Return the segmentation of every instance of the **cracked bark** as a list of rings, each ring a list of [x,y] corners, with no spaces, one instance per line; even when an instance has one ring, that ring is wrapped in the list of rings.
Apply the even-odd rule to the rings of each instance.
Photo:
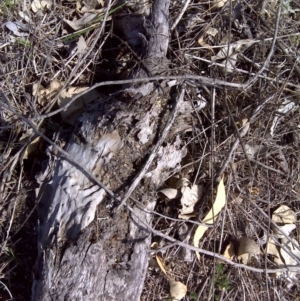
[[[32,292],[32,301],[49,300],[102,300],[106,301],[119,300],[140,300],[148,264],[149,247],[152,235],[144,229],[141,221],[151,224],[151,215],[135,206],[135,214],[129,214],[125,207],[118,211],[114,209],[114,201],[105,194],[104,190],[93,183],[79,170],[62,155],[52,160],[41,179],[39,198],[38,258],[35,268],[35,277]],[[65,149],[73,159],[89,170],[115,193],[122,196],[130,182],[137,172],[137,162],[143,162],[161,128],[159,124],[163,123],[159,118],[166,113],[163,109],[168,91],[164,82],[160,86],[165,88],[163,100],[157,101],[163,92],[151,83],[141,85],[128,87],[116,96],[101,100],[92,106],[80,117],[75,130]],[[144,59],[146,67],[154,75],[167,70],[165,64],[169,33],[168,17],[169,1],[163,0],[156,0],[153,5],[151,22],[153,29],[148,42],[148,46]],[[171,137],[162,151],[163,156],[169,152],[176,156],[172,166],[168,163],[146,180],[137,190],[135,196],[148,209],[153,209],[155,205],[154,194],[156,188],[181,160],[180,149],[178,153],[173,151],[178,145],[178,140]],[[133,77],[144,76],[140,70]]]

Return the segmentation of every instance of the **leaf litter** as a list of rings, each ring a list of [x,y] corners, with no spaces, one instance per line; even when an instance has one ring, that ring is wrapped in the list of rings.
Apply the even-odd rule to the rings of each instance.
[[[297,245],[297,241],[293,238],[291,238],[291,242],[285,242],[285,236],[293,236],[293,230],[297,229],[296,222],[288,223],[284,224],[284,222],[282,222],[283,218],[280,218],[280,221],[275,222],[278,223],[278,228],[271,226],[272,230],[271,236],[269,237],[269,241],[268,245],[269,249],[273,248],[273,246],[275,250],[273,251],[274,261],[276,263],[277,258],[280,258],[281,262],[277,261],[278,267],[282,266],[291,260],[291,262],[293,262],[294,258],[288,254],[292,254],[290,253],[296,254]],[[279,124],[281,125],[280,129],[284,128],[285,131],[297,131],[297,127],[296,130],[292,128],[290,129],[285,122],[285,120],[284,115],[292,118],[297,117],[292,115],[292,112],[295,111],[294,108],[285,112],[284,111],[280,112],[281,107],[278,111],[277,115],[275,117],[280,117],[273,120],[277,121],[270,125],[272,126],[271,130],[272,137],[276,137],[276,139],[280,136],[275,136],[279,134],[280,134],[279,129]],[[228,64],[229,68],[233,68],[232,69],[236,66],[237,60],[239,60],[239,56],[238,55],[242,52],[239,52],[237,56],[233,54],[231,55],[233,56],[231,60]],[[228,258],[233,259],[237,254],[233,255],[234,248],[232,243],[230,241],[230,243],[227,247],[229,248],[228,249],[224,254],[225,257],[226,252],[228,252]],[[83,13],[99,13],[88,8],[80,8],[80,11],[81,15],[76,17],[75,19],[72,19],[72,21],[76,21]],[[213,4],[222,8],[225,4],[226,5],[225,9],[229,8],[226,1],[211,1],[211,4]],[[169,195],[170,199],[180,199],[181,188],[178,188],[173,190],[173,193],[176,189],[176,193],[177,194]],[[41,5],[39,6],[42,6],[38,9],[37,14],[43,14],[48,11],[46,6],[41,4],[42,1],[39,1]],[[267,158],[262,155],[263,152],[260,150],[253,156],[257,159],[265,159]],[[18,30],[15,35],[22,34],[28,34],[26,33],[28,32],[20,27],[16,29]],[[247,141],[249,145],[257,146],[262,145],[258,142],[254,141]],[[19,16],[25,21],[29,23],[29,21],[32,22],[32,20],[31,20],[25,16],[23,16],[19,11]],[[287,12],[294,14],[294,11],[298,11],[294,7],[291,9],[289,4]],[[82,44],[82,47],[79,47],[81,45],[77,45],[80,53],[80,51],[84,51],[84,49],[86,49],[84,44]],[[287,147],[283,148],[283,153],[284,153],[286,157],[286,161],[290,162],[289,158],[286,154],[286,148]],[[273,74],[278,74],[278,80],[280,81],[280,69],[279,69]],[[284,102],[283,105],[283,110],[285,105],[287,110],[289,108],[288,104]],[[50,98],[41,104],[41,106],[47,104],[49,99],[51,100],[51,96]],[[269,18],[273,17],[272,14],[271,16],[272,12],[271,10],[268,12]],[[259,186],[259,193],[263,193],[263,188]],[[208,45],[214,50],[216,45],[210,45],[212,44]],[[287,164],[282,168],[288,171],[287,166]],[[14,35],[13,31],[8,28],[10,32],[10,34]],[[201,92],[201,97],[205,97],[206,95],[202,93]],[[286,247],[288,251],[284,251],[284,247],[283,249],[282,246]],[[223,33],[219,31],[217,35],[222,35]],[[296,168],[295,170],[291,169],[293,173],[294,172],[297,172]],[[239,107],[238,104],[235,104],[235,108]],[[215,9],[214,7],[214,12],[219,12]],[[224,34],[227,34],[226,30],[224,30]],[[257,63],[253,61],[253,66]],[[291,2],[294,6],[297,4]],[[222,27],[214,26],[216,28],[220,28]],[[226,71],[231,72],[231,70],[229,69]],[[276,8],[275,6],[279,4],[274,4],[275,9]],[[188,187],[192,190],[192,186]],[[23,140],[20,140],[21,143],[23,143]],[[239,34],[238,39],[240,39],[240,35]],[[285,235],[281,234],[282,231]],[[290,51],[291,54],[294,51]],[[224,64],[225,61],[221,62]],[[274,240],[271,239],[273,238],[270,238],[274,237]],[[43,88],[43,86],[41,90],[45,89]],[[211,56],[211,53],[208,55]],[[241,198],[242,199],[241,204],[243,200],[243,199]],[[269,254],[271,254],[271,250]],[[231,75],[234,75],[234,71],[233,74]],[[77,92],[72,91],[75,93]],[[272,116],[274,117],[275,114]],[[275,3],[274,0],[273,3]],[[263,97],[263,95],[260,96]],[[272,125],[275,124],[275,126]],[[288,165],[291,166],[291,164]],[[18,27],[17,23],[16,24]],[[277,66],[277,61],[276,64]],[[207,67],[210,68],[212,67]]]
[[[285,205],[281,205],[273,212],[272,217],[272,221],[278,226],[272,225],[273,232],[275,237],[270,237],[268,242],[266,246],[266,250],[267,254],[274,256],[274,263],[279,267],[298,265],[300,261],[300,249],[298,241],[290,237],[291,233],[296,227],[295,223],[297,222],[296,214],[292,209]],[[279,272],[273,274],[277,277],[282,277],[290,283],[286,286],[290,289],[293,285],[294,281],[296,281],[299,274],[298,272],[288,271],[287,273]]]
[[[202,221],[202,223],[205,223],[210,225],[214,224],[215,221],[226,203],[226,194],[224,182],[223,177],[218,185],[215,201],[211,209]],[[208,228],[207,226],[203,225],[199,225],[196,230],[194,235],[193,242],[193,243],[195,247],[199,247],[199,243],[204,234]],[[198,252],[196,252],[196,256],[200,261],[200,256]]]

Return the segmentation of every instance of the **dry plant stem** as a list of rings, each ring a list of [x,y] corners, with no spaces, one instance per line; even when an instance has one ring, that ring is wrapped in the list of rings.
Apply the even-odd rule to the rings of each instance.
[[[292,56],[287,50],[287,48],[282,41],[278,40],[280,39],[287,38],[285,37],[291,38],[292,36],[296,36],[300,35],[300,33],[296,33],[292,34],[279,36],[277,36],[277,39],[278,45],[282,52],[284,52],[285,56],[288,60],[290,64],[295,65],[294,68],[294,69],[299,77],[300,75],[300,69],[296,64],[297,59],[292,57]],[[268,24],[267,24],[262,16],[260,17],[262,23],[265,27],[269,28]],[[266,42],[269,39],[265,39]]]
[[[106,21],[111,5],[111,0],[109,0],[109,1],[107,5],[107,9],[100,29],[92,45],[88,50],[84,56],[79,60],[79,62],[73,70],[70,75],[69,78],[61,88],[57,95],[52,101],[46,112],[48,113],[52,108],[57,100],[61,92],[65,89],[68,84],[68,83],[76,73],[77,71],[84,62],[85,60],[89,55],[95,46],[103,31],[105,26]],[[17,162],[17,159],[23,154],[27,147],[32,141],[34,138],[34,134],[33,134],[26,140],[28,141],[16,155],[14,161],[9,161],[13,163],[10,168],[10,174],[12,174],[12,172]],[[46,113],[44,118],[40,116],[39,121],[39,122],[36,127],[37,131],[39,129],[44,120],[44,119],[48,117]],[[4,95],[2,91],[0,91],[2,96],[3,95]],[[34,108],[35,110],[35,106],[34,104]]]
[[[185,91],[184,87],[181,91],[180,95],[170,115],[162,133],[161,136],[154,147],[144,166],[137,176],[124,196],[118,208],[119,210],[121,206],[122,206],[126,204],[126,202],[140,182],[145,175],[156,156],[159,149],[162,144],[165,140],[174,122],[178,112],[179,107],[180,107],[183,102]]]
[[[40,86],[46,72],[46,68],[50,60],[52,52],[54,45],[54,40],[51,44],[49,51],[49,53],[46,57],[46,60],[43,67],[40,78],[38,82],[37,91],[41,90],[40,89]],[[34,98],[32,107],[36,114],[37,113],[38,113],[36,109],[36,105],[38,97],[38,93],[37,92]],[[55,35],[56,37],[58,36],[59,26],[57,26]]]
[[[177,17],[175,21],[174,22],[171,27],[171,31],[173,31],[174,30],[181,19],[183,15],[187,9],[191,1],[192,0],[186,0],[185,3],[185,4],[180,13]]]
[[[269,235],[270,231],[269,232],[270,227],[268,227],[268,229],[265,228],[260,225],[260,227],[264,232],[268,234],[268,237],[271,237],[277,245],[281,247],[285,252],[299,264],[300,264],[300,260],[296,255],[291,252],[291,250],[284,245],[282,245],[274,235]],[[295,248],[299,249],[299,247],[295,246],[293,243],[293,242],[290,237],[285,234],[276,223],[274,223],[270,217],[268,217],[268,221],[269,225],[274,225],[280,233],[286,237],[290,243],[292,243]],[[236,204],[239,209],[253,221],[259,224],[258,222],[254,220],[252,216],[243,208],[238,204]],[[263,214],[267,217],[268,215],[265,213]]]
[[[90,65],[94,60],[95,62],[95,58],[97,55],[101,50],[104,44],[109,37],[110,35],[110,33],[108,33],[104,39],[103,37],[103,40],[100,46],[99,45],[99,49],[95,52],[94,57],[90,59],[90,60],[84,67],[79,73],[78,71],[78,73],[70,83],[71,86],[82,74]],[[93,41],[95,41],[94,38]]]
[[[258,165],[268,170],[284,176],[286,176],[286,173],[271,167],[264,164],[253,158],[249,158],[249,155],[248,158],[251,162],[253,162]]]
[[[255,202],[251,202],[251,204],[263,214],[266,218],[270,219],[270,224],[276,228],[278,232],[279,231],[293,246],[293,247],[299,250],[300,250],[300,247],[294,244],[290,237],[284,233],[280,227],[262,210]],[[295,256],[295,255],[291,253],[291,254],[289,253],[290,251],[286,249],[286,248],[282,246],[285,251],[297,261],[300,263],[300,259]]]
[[[296,87],[298,87],[291,83],[286,83],[286,80],[282,80],[277,78],[272,78],[265,75],[259,75],[258,77],[262,79],[264,79],[273,82],[283,83],[287,86]],[[197,60],[209,63],[212,66],[217,66],[224,67],[224,65],[219,63],[213,62],[204,58],[201,58],[193,55],[185,54],[185,56],[190,57]],[[249,72],[245,70],[237,68],[235,68],[235,71],[252,76],[256,76],[256,73],[250,73],[249,75]],[[299,74],[300,76],[300,71]]]
[[[236,138],[236,139],[229,152],[226,159],[218,172],[215,177],[215,180],[218,184],[221,179],[221,177],[223,173],[227,167],[231,160],[232,155],[238,146],[240,141],[243,136],[245,136],[248,131],[250,127],[250,122],[247,122],[244,126],[239,132],[239,136],[241,137]]]
[[[11,300],[13,300],[13,297],[10,291],[6,285],[1,281],[0,282],[3,286],[10,296]]]
[[[223,173],[231,161],[231,158],[233,153],[236,149],[241,138],[246,134],[249,129],[251,123],[256,119],[258,115],[266,104],[272,99],[274,98],[274,94],[264,100],[254,111],[249,119],[249,120],[244,126],[238,133],[239,137],[236,139],[229,152],[226,159],[217,174],[215,178],[217,184],[220,180]]]
[[[112,0],[109,0],[107,4],[106,12],[105,13],[101,27],[91,46],[87,51],[83,57],[79,57],[79,61],[78,63],[72,71],[68,78],[57,94],[54,98],[51,103],[51,106],[46,110],[49,112],[58,99],[62,91],[67,87],[69,83],[72,79],[74,75],[77,75],[77,72],[80,67],[84,64],[86,59],[90,54],[94,48],[100,37],[104,29],[108,15],[111,5]]]
[[[60,147],[56,145],[56,144],[37,129],[36,125],[35,125],[29,120],[17,112],[8,105],[4,104],[1,100],[0,103],[0,107],[2,107],[6,110],[16,115],[20,120],[28,125],[32,128],[34,132],[46,141],[51,145],[58,151],[71,163],[76,167],[89,179],[97,185],[106,191],[106,193],[116,200],[119,201],[121,200],[109,189],[102,183],[90,172],[78,163],[73,160],[66,151],[65,151]]]
[[[241,268],[255,272],[264,273],[268,273],[268,274],[272,273],[288,271],[300,271],[300,265],[285,266],[285,267],[273,269],[261,269],[234,262],[234,261],[230,260],[223,256],[216,253],[199,248],[190,245],[182,242],[174,238],[162,233],[161,232],[154,229],[149,225],[140,219],[139,218],[135,213],[133,208],[128,205],[127,206],[128,210],[133,214],[146,229],[154,235],[161,237],[173,243],[175,243],[179,246],[186,248],[190,250],[204,254],[221,260],[226,263],[236,268]]]
[[[275,47],[275,45],[278,33],[279,24],[280,20],[281,10],[282,1],[281,1],[278,6],[277,14],[276,18],[276,22],[274,34],[271,46],[271,48],[267,57],[262,67],[257,73],[254,78],[250,79],[249,80],[246,84],[247,85],[247,89],[249,89],[251,85],[252,85],[257,81],[259,77],[263,72],[266,68],[268,68],[271,58],[273,55]]]
[[[8,228],[6,234],[6,238],[2,246],[1,247],[1,255],[6,246],[8,241],[11,237],[10,236],[10,232],[13,222],[16,210],[17,205],[19,205],[19,199],[20,201],[19,195],[21,183],[22,176],[23,170],[23,166],[21,166],[21,168],[18,180],[18,184],[17,188],[15,201],[12,212],[11,217],[10,219]]]
[[[74,101],[82,96],[98,87],[110,85],[119,85],[126,84],[141,83],[153,81],[164,80],[177,80],[181,81],[190,79],[199,81],[199,85],[218,87],[228,87],[242,90],[246,88],[246,85],[242,84],[234,83],[227,82],[222,80],[210,78],[202,76],[192,75],[181,75],[177,76],[156,76],[143,78],[139,78],[123,80],[113,81],[109,81],[98,83],[94,85],[88,89],[76,95],[72,99],[59,109],[56,110],[49,113],[37,116],[34,120],[39,120],[47,118],[55,115],[61,112],[66,110]]]
[[[253,180],[254,176],[254,173],[250,162],[249,157],[247,154],[242,138],[240,135],[239,130],[237,127],[236,123],[230,111],[226,98],[225,99],[225,106],[231,120],[235,130],[236,135],[237,135],[242,148],[243,152],[248,164],[250,173]],[[245,132],[244,136],[246,134]]]
[[[298,59],[294,58],[293,59],[290,53],[289,54],[284,44],[280,41],[278,41],[279,48],[284,52],[286,58],[288,59],[289,63],[293,65],[294,66],[293,68],[296,72],[299,77],[300,75],[300,69],[297,65],[297,63]]]

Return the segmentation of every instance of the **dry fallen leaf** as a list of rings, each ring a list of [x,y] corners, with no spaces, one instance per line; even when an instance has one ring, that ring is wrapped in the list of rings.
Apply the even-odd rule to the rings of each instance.
[[[267,244],[266,249],[267,254],[274,256],[274,263],[278,266],[283,266],[284,264],[281,257],[279,247],[272,238],[269,238],[269,240]],[[274,277],[277,277],[281,275],[283,273],[281,272],[277,272],[271,275]]]
[[[22,31],[23,30],[19,25],[18,23],[10,21],[8,21],[3,24],[4,25],[5,25],[7,29],[9,29],[15,36],[20,37],[25,37],[29,35],[29,34]]]
[[[88,92],[83,95],[74,101],[68,106],[66,110],[61,111],[61,116],[63,120],[64,121],[69,124],[73,125],[76,120],[83,110],[88,104],[98,98],[100,98],[101,94],[95,89],[93,90]],[[67,103],[75,96],[88,89],[88,87],[70,87],[62,91],[58,99],[58,103],[59,107],[63,106]]]
[[[178,189],[170,188],[163,188],[158,191],[158,194],[162,194],[170,200],[172,200],[178,197],[179,196],[179,192]]]
[[[210,36],[215,37],[219,31],[215,28],[211,27],[209,27],[209,28],[205,30],[205,34],[209,35]]]
[[[52,1],[48,0],[41,0],[43,1],[37,0],[33,0],[31,4],[31,8],[34,13],[35,13],[39,10],[43,10],[44,8],[51,9],[52,5]]]
[[[28,159],[28,156],[37,149],[38,144],[40,140],[40,136],[35,135],[36,139],[35,137],[27,146],[24,153],[23,158],[24,159]],[[20,139],[19,142],[20,144],[24,144],[27,143],[27,139],[33,134],[33,130],[31,129],[29,129],[26,134],[23,134]],[[41,130],[43,132],[44,132],[42,128]]]
[[[278,247],[273,239],[269,237],[268,244],[267,242],[266,250],[267,254],[273,255],[274,256],[278,258],[280,258],[279,250]]]
[[[85,13],[81,18],[76,20],[72,21],[65,19],[63,20],[75,31],[77,31],[88,26],[89,25],[99,16],[99,14],[91,13]]]
[[[166,270],[165,265],[162,258],[158,255],[156,255],[156,260],[160,268],[165,275],[167,275],[167,274]]]
[[[226,4],[227,0],[213,0],[212,3],[212,9],[220,8],[224,6]]]
[[[211,46],[204,41],[204,37],[202,35],[198,40],[198,44],[203,47],[211,51],[212,53],[213,51],[213,50]]]
[[[273,137],[276,128],[283,116],[285,116],[290,112],[293,110],[296,105],[297,104],[289,99],[285,99],[279,109],[276,112],[279,114],[275,114],[270,130],[270,135]]]
[[[284,224],[286,225],[276,227],[272,227],[273,231],[277,238],[285,238],[285,237],[290,235],[290,234],[296,227],[296,225],[294,224]]]
[[[235,251],[234,246],[232,242],[230,242],[227,246],[223,254],[223,256],[231,260],[232,260],[235,255]]]
[[[299,244],[295,239],[291,239],[291,241],[286,241],[286,243],[284,245],[294,256],[300,260],[300,252],[299,248],[300,248]],[[285,265],[298,265],[298,262],[282,248],[280,249],[280,253],[284,261]],[[288,272],[287,275],[287,280],[291,282],[296,281],[298,281],[297,276],[300,273],[298,272]]]
[[[280,241],[282,246],[283,245],[290,250],[290,252],[294,254],[299,257],[300,255],[300,251],[293,246],[291,242],[286,243],[287,241],[286,236],[289,236],[290,234],[296,227],[294,223],[297,219],[295,212],[286,205],[282,205],[275,210],[272,216],[272,220],[277,224],[277,228],[272,224],[272,229],[276,238]],[[296,260],[285,251],[280,245],[276,245],[273,239],[269,238],[267,245],[266,252],[269,254],[274,256],[274,262],[278,267],[286,265],[293,265],[297,264]],[[289,272],[288,275],[287,280],[296,280],[297,272]],[[283,274],[282,272],[278,272],[273,275],[277,277]],[[296,246],[298,246],[298,242],[294,241]]]
[[[157,263],[162,271],[166,276],[168,279],[170,287],[170,294],[173,299],[174,300],[178,300],[178,301],[185,297],[187,291],[187,287],[182,283],[178,281],[175,281],[171,276],[170,278],[167,274],[165,265],[162,258],[160,256],[156,255],[156,259]]]
[[[173,299],[174,300],[178,301],[184,298],[187,292],[187,288],[184,284],[169,277],[170,290],[170,294]]]
[[[95,89],[83,95],[71,103],[66,109],[61,111],[61,116],[64,121],[69,124],[73,125],[73,124],[81,113],[84,108],[91,102],[96,99],[101,97],[101,94]],[[59,91],[62,85],[59,81],[53,80],[50,85],[50,87],[46,89],[37,83],[34,83],[32,89],[32,94],[37,97],[37,102],[42,106],[47,105],[54,97]],[[70,101],[73,97],[82,92],[83,92],[90,87],[70,87],[61,91],[57,102],[60,108]]]
[[[240,239],[240,240],[238,252],[238,258],[242,260],[243,264],[247,264],[249,260],[253,254],[260,254],[260,250],[259,246],[255,243],[255,241],[249,238],[244,237]]]
[[[211,210],[209,212],[203,220],[202,222],[205,223],[209,224],[213,224],[217,217],[217,216],[225,205],[226,201],[226,193],[223,178],[222,178],[218,186],[216,198]],[[207,229],[207,226],[203,225],[199,225],[194,235],[193,242],[194,246],[197,247],[199,246],[199,242],[200,240],[203,236]],[[200,261],[200,256],[198,252],[196,252],[196,256]]]
[[[56,94],[60,88],[62,84],[58,81],[57,80],[53,80],[51,83],[49,88],[46,88],[46,89],[37,83],[34,83],[32,87],[32,92],[33,96],[37,96],[37,102],[42,106],[43,106],[47,105]],[[39,87],[39,91],[38,89]]]
[[[203,186],[201,185],[192,185],[191,187],[189,186],[185,186],[181,188],[181,190],[182,196],[180,200],[182,207],[180,211],[180,216],[185,215],[192,214],[194,211],[194,207],[201,197],[203,190]]]
[[[299,248],[300,248],[299,244],[295,239],[291,239],[291,241],[287,241],[284,245],[286,248],[300,260],[300,252]],[[296,265],[298,264],[296,260],[290,255],[282,248],[280,249],[280,253],[286,265]]]
[[[245,50],[256,42],[255,40],[247,39],[243,39],[245,40],[240,40],[236,42],[232,43],[221,48],[221,49],[216,55],[211,57],[211,61],[215,61],[223,59],[220,63],[224,66],[222,68],[228,72],[232,72],[235,70],[235,66],[237,62],[237,55]]]
[[[86,51],[87,46],[86,42],[83,36],[80,36],[78,41],[77,44],[77,53],[84,53],[85,49]]]
[[[297,221],[297,218],[295,212],[287,206],[286,205],[282,205],[277,209],[275,210],[272,216],[272,220],[276,223],[280,225],[281,224],[291,224]]]

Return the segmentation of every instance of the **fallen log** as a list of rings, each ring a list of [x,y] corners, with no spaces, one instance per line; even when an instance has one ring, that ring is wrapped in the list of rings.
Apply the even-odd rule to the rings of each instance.
[[[32,301],[49,300],[106,300],[140,300],[148,264],[151,236],[144,223],[151,224],[151,215],[146,210],[153,210],[155,203],[155,191],[167,177],[180,163],[183,156],[179,138],[172,134],[157,151],[156,159],[145,176],[142,184],[137,187],[131,196],[136,200],[133,204],[133,212],[128,211],[125,205],[120,207],[120,201],[148,157],[171,113],[166,109],[169,98],[169,88],[165,80],[159,83],[153,82],[131,85],[112,95],[95,103],[80,117],[70,140],[64,148],[68,155],[60,154],[50,159],[46,170],[40,180],[41,184],[38,200],[39,225],[38,230],[38,256],[35,268],[35,277],[32,292]],[[146,49],[142,55],[143,65],[130,76],[134,78],[164,74],[168,68],[166,58],[169,35],[168,13],[169,0],[156,0],[153,5],[151,17],[146,29]],[[145,36],[137,30],[136,37],[141,42],[136,42],[135,37],[129,37],[128,44],[134,48],[144,44]],[[130,16],[120,22],[130,23]],[[114,199],[110,194],[118,196]]]

